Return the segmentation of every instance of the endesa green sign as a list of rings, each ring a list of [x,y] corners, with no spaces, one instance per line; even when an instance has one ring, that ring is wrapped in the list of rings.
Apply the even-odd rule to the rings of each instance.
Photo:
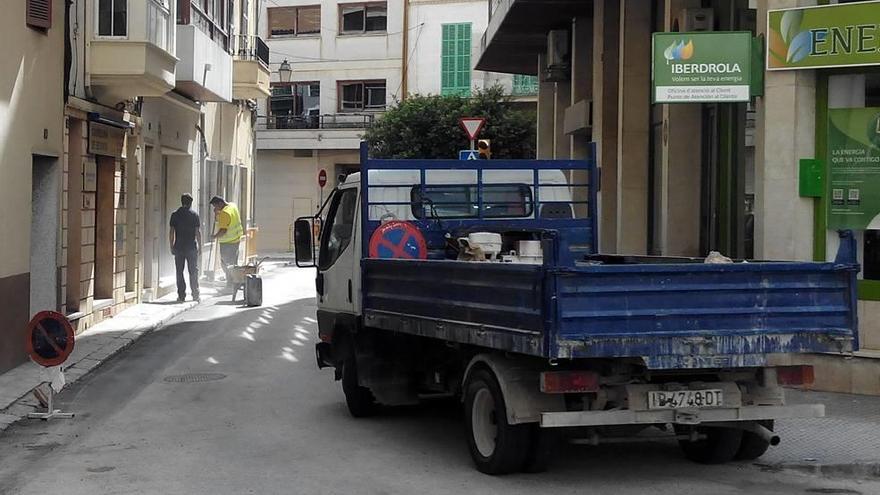
[[[880,1],[864,2],[770,11],[768,17],[768,43],[767,70],[806,69],[873,65],[880,65]]]
[[[750,87],[752,52],[752,35],[748,32],[695,32],[691,33],[653,33],[652,78],[653,93],[652,98],[655,103],[749,102],[751,95]]]
[[[829,184],[830,194],[828,204],[828,226],[835,229],[851,229],[880,228],[880,108],[852,108],[850,109],[830,109],[828,143]]]

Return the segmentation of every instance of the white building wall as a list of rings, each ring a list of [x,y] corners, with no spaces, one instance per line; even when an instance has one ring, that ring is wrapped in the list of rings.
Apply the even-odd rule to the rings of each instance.
[[[408,74],[409,93],[414,94],[441,94],[441,84],[442,25],[471,22],[471,63],[475,65],[480,53],[482,36],[488,25],[488,0],[463,0],[459,1],[437,0],[410,0],[408,52],[409,61]],[[471,87],[481,89],[501,84],[509,94],[512,88],[513,75],[476,71],[471,72]]]

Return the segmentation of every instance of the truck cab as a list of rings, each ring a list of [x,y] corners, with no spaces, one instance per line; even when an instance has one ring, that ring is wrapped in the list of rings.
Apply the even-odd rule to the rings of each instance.
[[[299,219],[294,229],[298,266],[317,266],[319,342],[316,346],[318,366],[333,368],[353,417],[369,416],[387,407],[451,396],[462,402],[471,456],[478,470],[492,475],[545,469],[558,441],[573,440],[595,444],[620,441],[652,428],[678,440],[686,457],[705,464],[756,458],[781,440],[772,430],[776,419],[824,416],[823,405],[786,405],[784,387],[810,384],[813,368],[796,364],[798,353],[821,352],[850,353],[858,348],[855,279],[858,268],[851,234],[844,232],[836,261],[819,263],[638,256],[596,253],[598,166],[592,161],[515,161],[373,160],[363,148],[361,173],[348,176],[334,191],[319,218]],[[383,242],[395,244],[400,249],[372,249]],[[406,233],[382,237],[398,226]],[[321,224],[317,243],[311,234]]]

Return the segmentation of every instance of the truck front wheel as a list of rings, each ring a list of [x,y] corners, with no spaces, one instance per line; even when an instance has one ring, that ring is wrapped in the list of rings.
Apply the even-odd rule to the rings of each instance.
[[[351,415],[356,418],[372,416],[376,412],[377,406],[375,398],[369,388],[359,385],[356,359],[353,352],[352,355],[344,360],[342,374],[342,386],[345,396],[347,405]]]
[[[468,432],[468,442],[471,454],[477,469],[481,472],[492,475],[505,474],[520,471],[524,467],[530,443],[529,425],[512,425],[508,423],[504,398],[499,385],[492,373],[484,369],[477,369],[472,372],[465,387],[464,410]]]

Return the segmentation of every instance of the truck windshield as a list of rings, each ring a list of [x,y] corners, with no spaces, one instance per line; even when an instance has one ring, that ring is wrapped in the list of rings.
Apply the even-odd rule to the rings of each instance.
[[[418,185],[411,188],[411,207],[413,215],[418,219],[429,218],[474,218],[478,216],[479,203],[478,185],[425,185],[423,195]],[[531,188],[525,184],[483,184],[483,218],[522,218],[531,216],[533,212],[533,202]]]

